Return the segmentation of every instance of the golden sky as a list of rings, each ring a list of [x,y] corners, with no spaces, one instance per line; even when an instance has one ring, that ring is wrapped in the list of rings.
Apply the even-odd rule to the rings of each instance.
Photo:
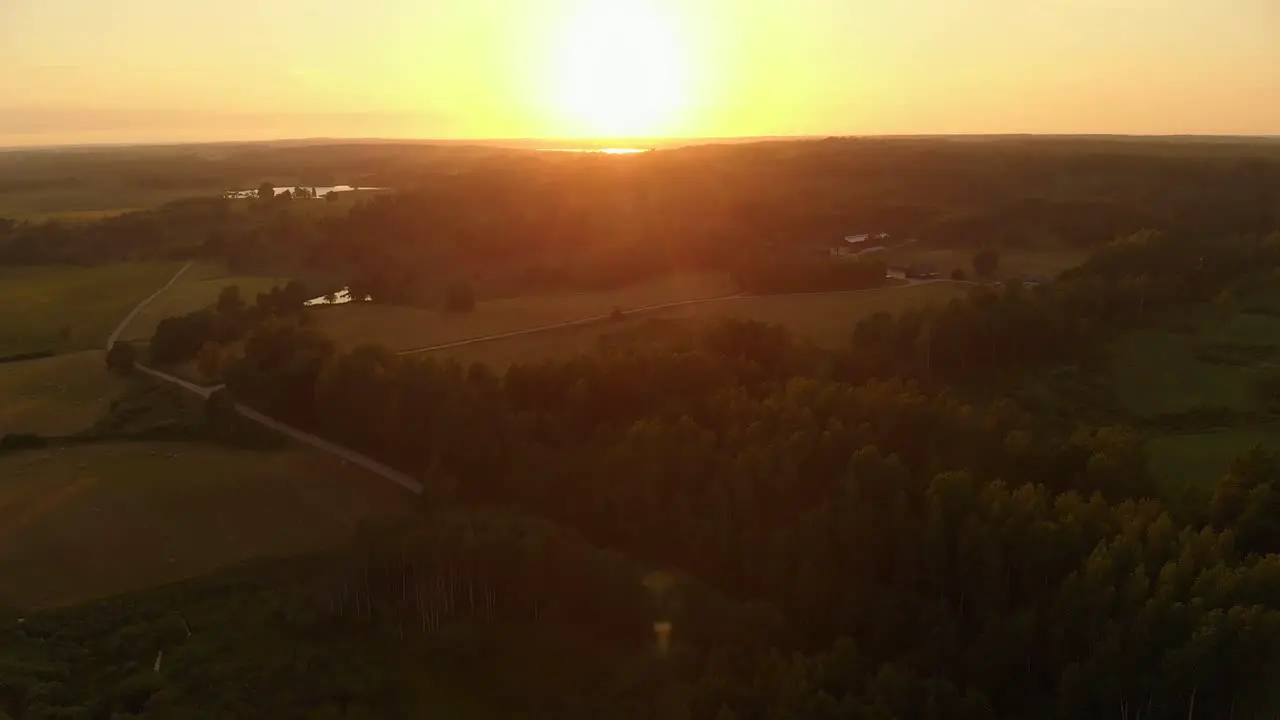
[[[1280,134],[1280,0],[208,0],[0,0],[0,145],[315,137],[497,138],[611,136],[714,136],[1035,132]]]

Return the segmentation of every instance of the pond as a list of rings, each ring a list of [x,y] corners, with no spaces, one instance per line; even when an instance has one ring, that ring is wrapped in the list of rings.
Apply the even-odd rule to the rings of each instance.
[[[351,295],[349,289],[345,288],[333,294],[319,296],[304,302],[304,307],[310,307],[328,305],[338,305],[353,302],[354,298]],[[367,302],[371,300],[370,296],[366,295],[363,301]]]

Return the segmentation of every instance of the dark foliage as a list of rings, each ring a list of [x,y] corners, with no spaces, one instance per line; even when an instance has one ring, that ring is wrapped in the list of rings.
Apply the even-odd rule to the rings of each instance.
[[[975,274],[979,277],[984,278],[989,278],[993,277],[999,265],[999,261],[1000,257],[999,252],[991,248],[982,248],[974,255],[972,263]]]
[[[1269,670],[1280,657],[1280,611],[1272,577],[1278,577],[1277,543],[1274,459],[1247,460],[1215,491],[1208,528],[1166,508],[1156,499],[1140,435],[1124,428],[1078,426],[1067,432],[1006,402],[962,402],[954,391],[999,375],[1069,360],[1154,310],[1216,297],[1225,287],[1280,266],[1277,238],[1204,241],[1145,234],[1107,247],[1058,283],[1034,289],[981,289],[943,309],[867,319],[854,332],[857,351],[830,364],[796,346],[785,332],[751,323],[726,322],[660,354],[613,352],[557,363],[513,366],[501,379],[483,368],[401,357],[374,346],[339,355],[313,330],[276,322],[255,329],[228,380],[235,395],[428,479],[435,497],[466,505],[501,505],[549,519],[654,567],[690,574],[763,611],[746,635],[682,638],[676,672],[688,689],[668,716],[995,717],[1086,717],[1121,711],[1146,717],[1206,717],[1271,709]],[[388,592],[407,586],[387,570]]]
[[[209,344],[219,346],[242,340],[253,327],[272,317],[293,318],[295,322],[301,321],[304,302],[310,298],[310,293],[299,283],[292,281],[283,287],[276,287],[266,293],[259,293],[253,306],[246,306],[237,285],[224,288],[215,306],[161,321],[150,343],[150,362],[156,365],[169,365],[198,359]]]
[[[128,375],[133,373],[137,359],[136,350],[131,343],[119,341],[112,344],[106,355],[105,360],[108,370],[123,375]]]
[[[40,448],[47,446],[47,440],[40,435],[27,433],[9,433],[4,435],[0,436],[0,453]]]

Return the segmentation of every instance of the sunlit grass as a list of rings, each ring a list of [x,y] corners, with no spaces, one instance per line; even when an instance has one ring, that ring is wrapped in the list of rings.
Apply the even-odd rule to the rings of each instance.
[[[37,351],[70,351],[100,348],[115,327],[137,304],[162,286],[182,265],[175,263],[150,262],[146,263],[122,263],[89,268],[60,266],[0,267],[0,356]]]
[[[92,350],[48,358],[0,364],[0,435],[7,433],[33,433],[43,435],[65,435],[85,430],[103,413],[125,385],[125,381],[107,371],[102,350]]]
[[[593,323],[498,339],[441,350],[431,354],[467,363],[480,362],[502,370],[515,363],[566,358],[595,351],[604,340],[616,338],[619,343],[639,347],[661,339],[673,323],[686,326],[720,317],[757,321],[786,327],[803,339],[824,347],[845,347],[851,342],[854,327],[860,319],[876,312],[898,313],[906,309],[941,303],[969,292],[967,285],[943,282],[909,287],[805,295],[744,297],[632,314],[617,322],[606,320]]]

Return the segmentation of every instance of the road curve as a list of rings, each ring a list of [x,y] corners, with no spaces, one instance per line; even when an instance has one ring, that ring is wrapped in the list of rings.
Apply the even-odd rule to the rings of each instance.
[[[120,335],[128,325],[139,313],[143,309],[157,297],[171,287],[192,266],[192,262],[188,262],[172,276],[167,283],[143,300],[129,312],[108,337],[105,348],[109,351]]]
[[[237,402],[234,407],[240,415],[269,429],[343,459],[395,483],[415,494],[423,493],[423,486],[409,475],[356,452],[273,419]],[[134,368],[151,376],[178,386],[205,399],[223,386],[203,387],[161,371],[137,363]],[[175,283],[192,265],[188,263],[162,287],[143,301],[130,312],[110,336],[105,347],[109,350],[123,330],[142,309]]]

